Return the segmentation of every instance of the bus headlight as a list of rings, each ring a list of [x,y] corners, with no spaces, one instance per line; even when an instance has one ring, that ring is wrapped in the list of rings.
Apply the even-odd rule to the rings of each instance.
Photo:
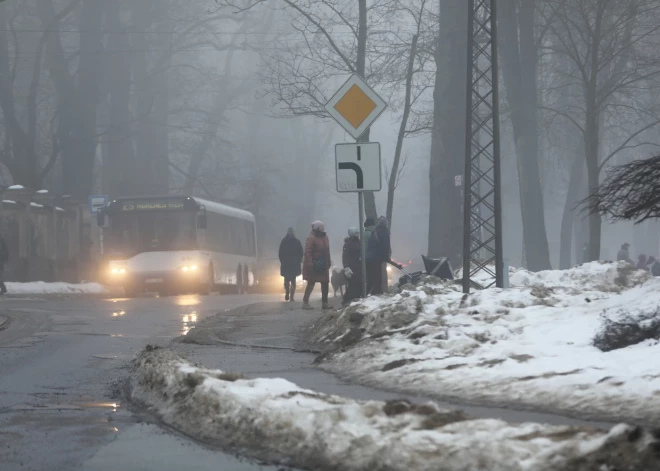
[[[196,265],[185,265],[180,268],[181,271],[185,273],[195,272],[198,270],[198,266]]]
[[[111,274],[116,276],[123,275],[126,273],[126,269],[122,267],[112,267],[110,271]]]

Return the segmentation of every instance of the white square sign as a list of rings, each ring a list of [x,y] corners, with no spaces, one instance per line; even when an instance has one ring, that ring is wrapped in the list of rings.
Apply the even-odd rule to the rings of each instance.
[[[345,143],[335,145],[337,185],[337,192],[373,192],[381,190],[382,186],[380,147],[380,143]]]

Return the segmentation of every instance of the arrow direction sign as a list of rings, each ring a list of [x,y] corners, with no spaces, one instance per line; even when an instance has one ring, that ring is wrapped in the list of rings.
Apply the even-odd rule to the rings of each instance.
[[[369,192],[380,191],[382,186],[381,170],[380,147],[379,143],[345,143],[335,145],[337,185],[337,192]]]
[[[386,108],[386,104],[366,82],[354,73],[335,94],[326,105],[325,109],[353,138],[357,139],[367,130]]]

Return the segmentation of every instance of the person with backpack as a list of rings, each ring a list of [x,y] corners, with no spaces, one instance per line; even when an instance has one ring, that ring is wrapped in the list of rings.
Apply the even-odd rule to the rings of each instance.
[[[348,277],[348,283],[343,299],[343,304],[346,305],[361,296],[362,281],[361,258],[361,243],[359,235],[359,230],[355,226],[348,229],[348,237],[345,238],[343,249],[342,260],[344,269],[350,269],[351,273]]]
[[[368,241],[366,258],[367,270],[367,293],[374,295],[383,294],[384,280],[383,276],[384,268],[384,264],[391,259],[391,253],[390,236],[387,219],[383,216],[381,216]]]
[[[3,295],[7,293],[7,289],[4,280],[4,269],[5,265],[9,260],[9,252],[8,247],[4,238],[0,234],[0,295]]]
[[[332,309],[328,302],[329,283],[330,281],[329,270],[331,266],[330,247],[328,239],[323,222],[319,221],[315,221],[312,225],[312,230],[306,241],[304,253],[303,268],[303,278],[307,283],[303,299],[303,309],[308,310],[313,309],[309,303],[310,296],[317,282],[321,284],[322,298],[322,310]]]
[[[285,296],[284,300],[294,302],[296,287],[296,279],[301,273],[301,265],[303,257],[303,248],[300,240],[296,238],[294,229],[290,227],[287,232],[286,236],[282,240],[279,249],[279,258],[281,266],[280,274],[284,278]]]

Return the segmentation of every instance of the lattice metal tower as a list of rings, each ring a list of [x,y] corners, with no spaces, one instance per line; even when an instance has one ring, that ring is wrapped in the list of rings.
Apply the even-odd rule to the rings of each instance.
[[[497,42],[496,0],[468,0],[468,81],[466,127],[466,149],[464,187],[463,292],[469,293],[470,287],[485,288],[495,284],[499,287],[503,286],[503,264],[501,223],[500,154],[499,97]],[[473,279],[477,277],[481,280],[494,279],[481,284]]]

